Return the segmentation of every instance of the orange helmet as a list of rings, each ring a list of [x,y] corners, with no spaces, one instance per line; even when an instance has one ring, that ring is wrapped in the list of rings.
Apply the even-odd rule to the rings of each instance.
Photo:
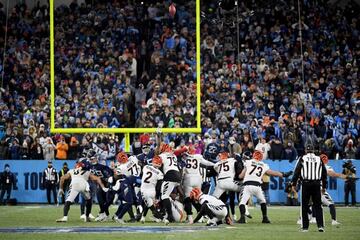
[[[163,164],[162,161],[161,157],[157,156],[154,156],[152,160],[152,165],[155,167],[159,167]]]
[[[195,189],[194,187],[190,193],[190,198],[195,200],[199,200],[199,199],[202,194],[201,189],[197,187]]]
[[[320,157],[321,161],[325,164],[328,164],[329,160],[327,155],[325,154],[321,154]]]
[[[222,152],[218,154],[219,159],[224,161],[225,160],[229,158],[229,156],[228,152]]]
[[[257,161],[261,161],[263,158],[263,153],[261,151],[257,150],[255,150],[253,154],[253,159],[255,159]]]
[[[193,146],[189,146],[187,149],[186,153],[190,155],[192,155],[196,153],[196,151],[194,147]]]
[[[116,156],[116,159],[118,163],[122,164],[128,162],[128,158],[127,154],[123,152],[119,152]]]
[[[162,153],[167,152],[171,152],[172,149],[171,148],[168,144],[164,143],[162,143],[160,147],[160,152]]]
[[[82,162],[77,162],[75,165],[75,169],[80,168],[84,168],[85,164]]]

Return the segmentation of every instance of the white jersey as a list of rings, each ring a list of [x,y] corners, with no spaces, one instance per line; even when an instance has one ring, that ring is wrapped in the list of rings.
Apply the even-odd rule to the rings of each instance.
[[[135,156],[130,156],[127,163],[125,163],[121,164],[116,167],[121,170],[119,171],[126,176],[137,176],[137,177],[141,175],[141,168],[139,164],[138,165],[138,160]]]
[[[164,176],[168,171],[172,170],[180,172],[179,171],[177,160],[177,158],[175,154],[166,152],[159,155],[162,160],[163,164],[163,170]]]
[[[71,176],[71,183],[80,182],[87,182],[91,173],[90,171],[84,170],[80,168],[75,168],[77,169],[71,169],[70,168],[69,173]]]
[[[201,176],[200,169],[200,164],[202,164],[206,166],[214,166],[214,163],[208,161],[204,159],[202,155],[198,154],[194,154],[192,155],[187,155],[185,158],[185,162],[186,164],[183,170],[184,175],[196,175]]]
[[[235,164],[236,160],[233,158],[227,158],[229,159],[218,161],[214,166],[215,171],[218,173],[218,179],[233,178],[235,177],[235,172],[236,174],[235,168]]]
[[[143,169],[143,174],[141,184],[141,189],[142,191],[148,189],[155,189],[158,180],[164,179],[163,178],[164,176],[162,172],[158,169],[152,166],[148,165],[145,165]]]
[[[262,178],[268,169],[269,171],[269,166],[265,163],[261,161],[257,161],[253,159],[248,161],[247,162],[246,160],[244,165],[246,168],[246,170],[243,182],[245,183],[249,181],[256,182],[260,184],[262,183]]]
[[[226,206],[221,200],[213,196],[205,194],[202,194],[199,199],[200,204],[202,204],[206,202],[209,204],[207,205],[211,205],[215,207],[222,206]]]

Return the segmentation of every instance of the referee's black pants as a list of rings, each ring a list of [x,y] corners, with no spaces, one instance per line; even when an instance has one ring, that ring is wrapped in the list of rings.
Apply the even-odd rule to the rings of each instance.
[[[302,205],[301,203],[302,209],[302,228],[304,229],[308,229],[309,227],[309,223],[308,212],[310,197],[312,200],[313,204],[313,208],[315,212],[316,219],[318,228],[323,228],[324,225],[323,220],[323,212],[321,204],[321,186],[320,181],[308,181],[304,180],[302,184]]]

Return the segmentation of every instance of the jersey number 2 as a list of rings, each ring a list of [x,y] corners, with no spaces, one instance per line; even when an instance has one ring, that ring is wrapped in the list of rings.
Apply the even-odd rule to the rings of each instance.
[[[147,172],[146,174],[147,176],[144,180],[145,183],[150,183],[149,180],[152,176],[152,172]]]

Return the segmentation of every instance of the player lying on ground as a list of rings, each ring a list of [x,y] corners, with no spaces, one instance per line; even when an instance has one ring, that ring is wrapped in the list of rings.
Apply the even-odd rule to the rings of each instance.
[[[62,218],[57,220],[57,222],[68,222],[68,213],[70,209],[70,205],[74,202],[75,198],[81,193],[85,199],[86,203],[86,215],[85,222],[90,221],[89,215],[91,211],[92,202],[88,180],[94,181],[101,187],[104,192],[107,192],[108,190],[103,184],[100,178],[90,173],[87,169],[84,163],[81,162],[76,164],[75,169],[71,169],[68,173],[61,177],[60,182],[60,188],[58,194],[63,195],[64,193],[63,188],[65,180],[72,179],[69,188],[69,193],[66,200],[64,207],[64,213]]]

